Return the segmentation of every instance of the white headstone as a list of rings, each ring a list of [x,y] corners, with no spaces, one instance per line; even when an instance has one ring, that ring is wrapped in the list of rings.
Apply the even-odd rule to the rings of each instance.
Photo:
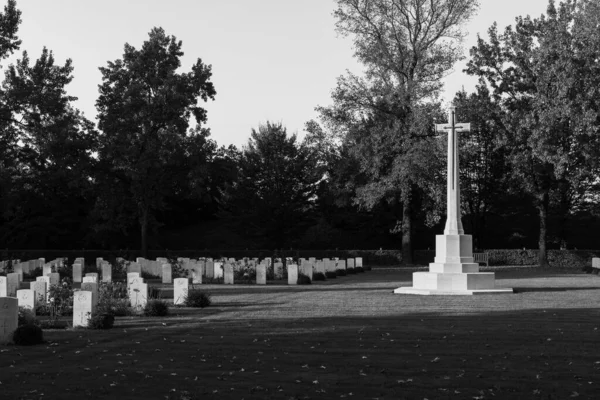
[[[7,275],[7,292],[6,296],[8,297],[12,297],[16,298],[16,292],[20,286],[19,275],[18,273],[10,273],[8,274]]]
[[[193,266],[191,270],[192,276],[192,283],[196,284],[200,284],[202,283],[202,279],[204,268],[204,262],[198,262]]]
[[[30,289],[34,290],[35,294],[36,304],[45,304],[48,302],[47,293],[47,283],[42,280],[38,280],[30,283]]]
[[[294,264],[291,264],[287,266],[288,276],[288,285],[297,285],[298,279],[298,265]]]
[[[51,272],[52,274],[52,268],[51,264],[44,264],[43,267],[43,276],[48,276]]]
[[[174,281],[174,305],[184,304],[188,294],[189,288],[189,282],[188,278],[175,278]]]
[[[91,292],[87,291],[78,291],[74,293],[73,300],[73,327],[87,327],[89,319],[91,318],[93,311],[93,296]]]
[[[133,283],[129,288],[129,297],[132,308],[139,310],[143,309],[146,306],[148,298],[148,285],[144,283]]]
[[[112,267],[109,263],[105,262],[104,261],[101,267],[102,271],[102,281],[105,282],[112,282]]]
[[[336,269],[340,269],[345,271],[346,269],[346,260],[338,260]]]
[[[172,269],[171,264],[162,264],[162,283],[164,284],[168,284],[172,283]]]
[[[97,283],[97,278],[93,276],[86,276],[82,278],[82,283]]]
[[[350,258],[348,259],[347,260],[347,269],[354,269],[355,267],[355,260],[354,258]]]
[[[36,281],[42,281],[46,283],[46,293],[45,297],[47,301],[50,289],[50,277],[48,276],[41,276],[43,277],[38,277],[37,276]]]
[[[224,284],[234,284],[234,272],[233,265],[229,263],[226,263],[224,267]]]
[[[204,270],[206,278],[214,278],[214,262],[212,261],[206,261],[205,266],[205,270]]]
[[[265,264],[259,264],[256,268],[256,284],[261,285],[266,285],[267,281],[266,276],[267,265]]]
[[[51,273],[48,275],[49,281],[51,286],[56,286],[60,284],[60,274],[58,273]]]
[[[324,276],[325,274],[325,265],[323,261],[319,260],[320,261],[316,261],[315,270],[315,272],[322,273]]]
[[[6,344],[12,342],[12,336],[18,325],[18,301],[16,297],[2,297],[0,300],[0,344]]]
[[[81,290],[84,291],[88,291],[92,293],[92,309],[95,310],[98,304],[99,297],[98,284],[97,282],[85,282],[81,284]]]
[[[223,273],[224,273],[223,269],[223,265],[222,262],[214,262],[214,278],[223,278]]]
[[[35,316],[36,309],[35,311],[35,291],[30,289],[21,289],[17,290],[17,294],[18,304],[19,307],[23,307],[31,310]]]
[[[85,277],[90,277],[94,278],[94,281],[97,282],[99,281],[99,274],[97,273],[87,273],[86,272]]]
[[[141,276],[142,271],[141,266],[138,261],[134,263],[130,263],[127,267],[127,272],[130,273],[136,272],[140,274]],[[139,258],[138,259],[139,261]]]
[[[82,282],[82,275],[83,271],[82,264],[76,263],[74,263],[73,266],[73,281],[74,283],[78,283]]]
[[[363,266],[363,261],[362,257],[358,257],[356,258],[355,259],[355,265],[357,268],[360,267],[362,268]]]
[[[8,286],[7,277],[3,276],[0,276],[0,297],[9,297],[7,296],[8,290]]]
[[[96,257],[96,268],[99,269],[100,269],[101,266],[103,262],[104,261],[102,257],[98,257],[97,259]]]
[[[312,263],[308,261],[304,261],[302,265],[300,267],[300,272],[305,275],[309,277],[311,280],[312,282],[313,278],[313,265]]]
[[[336,268],[336,264],[334,260],[326,259],[324,259],[325,264],[325,268],[326,272],[335,272]]]
[[[18,276],[19,282],[22,282],[23,280],[24,269],[23,268],[21,264],[18,264],[14,266],[13,270]]]

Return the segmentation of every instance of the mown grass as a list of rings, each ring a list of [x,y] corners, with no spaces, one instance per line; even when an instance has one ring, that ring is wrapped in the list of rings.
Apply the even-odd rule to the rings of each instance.
[[[164,318],[120,317],[111,331],[45,331],[46,345],[28,348],[8,346],[0,349],[0,399],[73,399],[78,398],[185,399],[226,398],[239,399],[317,399],[350,398],[358,399],[517,398],[563,399],[568,398],[595,398],[600,392],[600,277],[570,272],[520,269],[497,270],[498,286],[514,287],[518,293],[508,295],[423,297],[392,295],[392,289],[410,284],[410,271],[379,271],[298,287],[281,285],[255,286],[206,285],[214,305],[205,309],[172,309],[172,316]]]

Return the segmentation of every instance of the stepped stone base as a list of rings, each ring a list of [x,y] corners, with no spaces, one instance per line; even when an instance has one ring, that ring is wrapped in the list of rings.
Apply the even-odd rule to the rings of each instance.
[[[490,272],[479,272],[479,265],[473,262],[471,239],[471,235],[447,235],[437,235],[436,240],[436,256],[434,262],[429,265],[429,272],[413,272],[413,287],[402,287],[394,290],[394,294],[441,295],[467,295],[513,293],[511,288],[495,288],[495,274]]]

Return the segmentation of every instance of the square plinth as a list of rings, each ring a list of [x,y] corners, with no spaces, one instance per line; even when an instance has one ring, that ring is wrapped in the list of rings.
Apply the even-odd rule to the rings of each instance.
[[[477,272],[469,273],[425,272],[415,272],[413,275],[413,287],[402,287],[393,291],[397,294],[441,295],[466,295],[481,294],[504,293],[511,293],[514,291],[509,288],[496,288],[495,283],[495,274],[490,272],[486,273]]]
[[[412,287],[401,287],[394,290],[394,294],[401,294],[424,295],[470,295],[493,294],[513,294],[513,288],[499,288],[479,290],[470,290],[448,291],[438,290],[420,289],[416,289]]]

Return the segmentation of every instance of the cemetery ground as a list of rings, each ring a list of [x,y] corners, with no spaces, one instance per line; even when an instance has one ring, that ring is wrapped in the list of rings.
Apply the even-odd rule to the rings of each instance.
[[[207,398],[258,399],[350,399],[525,398],[556,399],[597,397],[600,392],[600,277],[575,271],[544,270],[536,268],[494,268],[498,287],[514,287],[516,294],[468,296],[420,296],[391,294],[396,287],[410,285],[412,270],[377,270],[302,286],[272,285],[202,285],[212,295],[213,305],[205,309],[173,308],[169,317],[118,317],[111,331],[86,330],[44,331],[46,344],[32,347],[7,346],[0,348],[0,399],[70,399],[93,398],[140,399],[203,399]]]

